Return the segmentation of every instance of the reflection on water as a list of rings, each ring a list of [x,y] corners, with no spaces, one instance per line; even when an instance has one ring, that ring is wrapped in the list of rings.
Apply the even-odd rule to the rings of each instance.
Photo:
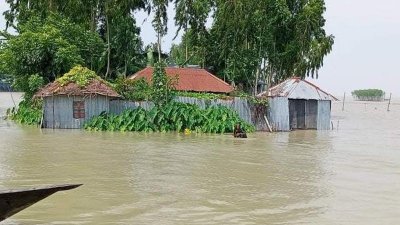
[[[309,131],[300,131],[288,133],[257,133],[244,140],[233,139],[230,135],[211,135],[197,134],[187,135],[172,133],[105,133],[74,130],[41,130],[34,127],[23,127],[8,121],[0,121],[0,185],[2,189],[25,186],[67,183],[85,183],[80,188],[55,195],[5,221],[5,224],[225,224],[399,224],[400,178],[399,165],[400,157],[398,136],[400,132],[397,115],[400,110],[395,104],[390,112],[380,108],[365,110],[364,105],[350,104],[343,113],[340,103],[335,103],[333,121],[340,120],[339,130],[323,132]]]

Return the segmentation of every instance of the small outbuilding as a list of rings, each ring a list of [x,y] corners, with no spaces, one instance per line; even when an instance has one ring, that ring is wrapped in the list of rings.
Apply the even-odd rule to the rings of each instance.
[[[167,67],[165,69],[167,76],[173,79],[177,79],[177,83],[175,85],[175,89],[179,91],[197,92],[220,93],[228,93],[233,92],[234,88],[226,82],[207,71],[207,70],[199,68],[187,68]],[[138,79],[143,78],[147,80],[145,81],[151,82],[152,76],[154,69],[153,67],[147,67],[133,75],[128,79]]]
[[[298,129],[305,129],[328,130],[331,128],[331,101],[335,101],[339,100],[332,95],[322,90],[317,86],[303,79],[295,77],[287,80],[269,89],[269,91],[260,94],[260,96],[268,96],[268,109],[267,116],[273,129],[277,131],[288,131]]]
[[[44,87],[37,92],[34,97],[43,99],[43,111],[42,128],[64,129],[77,129],[82,128],[86,120],[88,120],[95,116],[99,115],[103,112],[109,112],[109,104],[111,99],[120,98],[119,94],[115,91],[112,88],[107,82],[96,76],[94,72],[86,68],[78,66],[80,67],[75,67],[68,73],[62,77]]]

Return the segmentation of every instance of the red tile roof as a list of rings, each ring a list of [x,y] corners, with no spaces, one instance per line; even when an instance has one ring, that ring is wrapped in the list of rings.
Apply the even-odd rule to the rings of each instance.
[[[224,93],[228,93],[233,91],[233,87],[219,78],[204,69],[194,68],[181,68],[167,67],[165,69],[168,76],[172,78],[178,78],[177,83],[175,86],[176,90],[185,91],[203,92]],[[144,78],[150,82],[152,77],[153,69],[152,67],[148,67],[144,69],[131,76],[129,79],[135,79]]]

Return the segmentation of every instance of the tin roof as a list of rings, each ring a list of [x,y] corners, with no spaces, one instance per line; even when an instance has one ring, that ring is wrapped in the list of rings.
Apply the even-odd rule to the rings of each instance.
[[[317,86],[308,81],[302,79],[297,77],[287,79],[287,80],[269,89],[268,93],[266,92],[259,94],[259,96],[278,97],[286,97],[290,99],[303,99],[310,100],[308,99],[317,100],[332,100],[337,101],[338,99],[332,95],[322,90]]]
[[[228,93],[233,91],[233,87],[219,78],[204,69],[194,68],[180,68],[168,67],[165,68],[167,76],[173,78],[177,78],[177,82],[175,85],[176,90],[185,91],[205,92],[222,93]],[[153,71],[153,67],[148,67],[144,69],[131,76],[129,79],[135,79],[144,78],[150,82],[152,77]]]

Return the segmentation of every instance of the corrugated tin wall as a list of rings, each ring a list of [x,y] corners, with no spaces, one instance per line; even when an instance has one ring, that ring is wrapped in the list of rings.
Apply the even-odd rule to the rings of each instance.
[[[247,100],[239,98],[235,98],[231,100],[223,100],[219,99],[213,100],[209,100],[187,97],[183,97],[179,96],[175,97],[175,101],[185,103],[195,104],[204,109],[208,106],[214,106],[218,105],[225,106],[232,109],[236,111],[241,118],[248,123],[252,123],[252,115],[250,107]],[[119,114],[127,109],[134,109],[140,106],[141,107],[147,110],[151,109],[155,105],[151,102],[134,102],[119,100],[115,100],[110,102],[110,113],[115,114]]]
[[[298,102],[301,104],[305,104],[305,115],[303,114],[305,121],[305,129],[329,130],[331,125],[330,126],[331,116],[331,101],[327,100],[320,100],[318,101],[314,100],[289,100]],[[271,125],[275,131],[290,131],[289,108],[289,101],[286,97],[273,97],[269,99],[268,118]],[[290,112],[295,116],[299,116],[297,112],[294,111],[296,107],[292,107]],[[302,128],[304,127],[299,127],[294,123],[295,128]]]
[[[85,98],[78,96],[53,96],[44,98],[44,108],[43,127],[46,128],[77,129],[82,128],[84,122],[94,116],[98,115],[104,111],[108,112],[109,108],[109,98],[104,96],[100,96],[90,97]],[[73,101],[85,101],[85,118],[79,119],[73,119]]]
[[[320,100],[319,102],[318,100],[318,116],[317,129],[320,130],[330,130],[331,128],[331,101],[324,100]]]
[[[287,98],[283,97],[275,97],[273,98],[269,98],[268,103],[269,107],[268,108],[268,118],[273,130],[276,131],[290,131],[289,122],[289,101]]]
[[[110,102],[110,111],[108,111],[112,114],[119,114],[123,112],[124,110],[129,109],[135,109],[139,107],[140,107],[146,110],[149,110],[154,107],[154,104],[151,102],[145,101],[139,102],[135,102],[120,100],[113,100],[111,101]]]
[[[316,100],[308,100],[307,102],[306,100],[305,115],[306,115],[305,119],[305,123],[306,129],[317,129],[318,108],[318,101]]]

